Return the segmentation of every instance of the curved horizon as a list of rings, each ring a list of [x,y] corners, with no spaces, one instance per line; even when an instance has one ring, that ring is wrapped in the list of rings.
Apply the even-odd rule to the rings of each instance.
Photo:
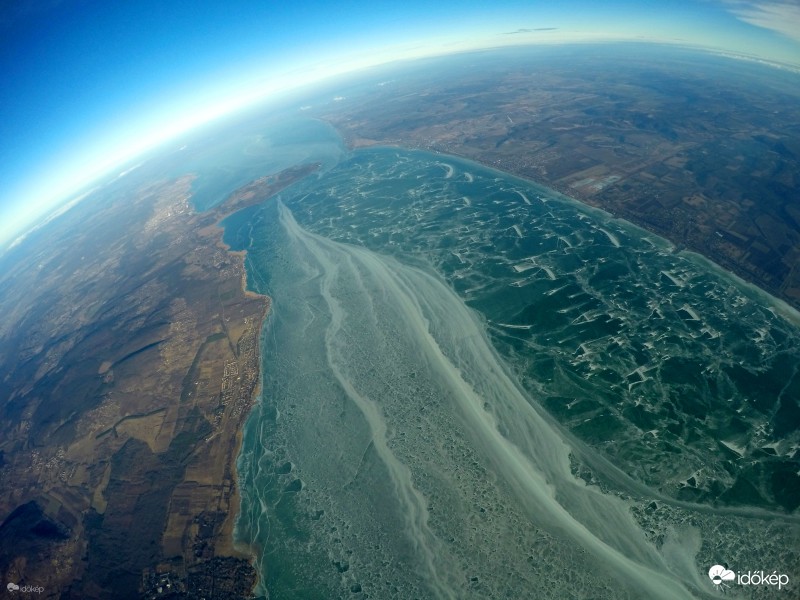
[[[800,30],[792,7],[777,1],[748,2],[683,0],[663,8],[645,10],[634,2],[619,0],[602,8],[577,0],[553,8],[508,0],[490,9],[478,5],[446,3],[431,7],[413,1],[402,8],[386,3],[366,7],[356,2],[334,9],[317,2],[271,9],[244,1],[235,12],[208,1],[198,6],[179,3],[169,9],[143,5],[138,8],[85,7],[66,0],[53,8],[7,9],[0,16],[0,26],[8,35],[0,47],[0,68],[8,84],[0,96],[6,118],[0,128],[4,151],[0,157],[0,248],[11,243],[100,178],[151,149],[205,124],[297,89],[369,68],[400,61],[509,46],[630,41],[670,44],[800,68]]]

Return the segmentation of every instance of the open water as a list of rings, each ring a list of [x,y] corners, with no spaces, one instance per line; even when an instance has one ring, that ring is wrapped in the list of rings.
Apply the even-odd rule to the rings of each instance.
[[[323,144],[326,169],[261,206],[229,221],[225,240],[248,251],[249,286],[274,298],[263,333],[263,391],[247,423],[238,467],[242,504],[237,527],[238,540],[255,551],[261,578],[259,592],[272,598],[698,598],[719,596],[706,572],[714,564],[800,575],[797,400],[800,396],[800,336],[791,312],[770,298],[654,236],[535,185],[456,158],[384,147],[346,153],[336,144]],[[768,597],[774,590],[747,590],[747,597]]]

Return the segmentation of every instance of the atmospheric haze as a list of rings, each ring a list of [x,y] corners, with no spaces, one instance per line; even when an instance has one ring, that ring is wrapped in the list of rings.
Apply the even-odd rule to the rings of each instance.
[[[5,118],[0,127],[0,183],[0,248],[40,218],[111,170],[124,171],[124,163],[169,139],[257,101],[273,99],[285,91],[336,75],[398,60],[511,45],[636,40],[693,46],[798,66],[797,7],[779,1],[679,0],[659,6],[623,0],[598,4],[581,0],[553,3],[506,1],[489,5],[449,2],[381,2],[336,4],[309,1],[288,5],[240,0],[233,11],[228,4],[213,1],[161,3],[149,0],[130,5],[119,4],[83,6],[78,2],[9,3],[0,14],[0,68],[6,83],[0,92]]]

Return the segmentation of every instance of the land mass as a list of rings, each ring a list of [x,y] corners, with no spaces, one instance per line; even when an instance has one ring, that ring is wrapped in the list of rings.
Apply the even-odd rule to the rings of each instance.
[[[634,223],[671,240],[678,249],[691,249],[800,309],[800,113],[797,88],[798,75],[718,57],[662,53],[633,46],[623,58],[603,56],[604,49],[572,55],[507,54],[493,64],[488,56],[471,55],[453,68],[397,74],[366,93],[347,94],[317,115],[335,125],[352,148],[381,144],[415,148],[461,156],[544,185]]]
[[[47,227],[46,237],[27,240],[4,260],[7,269],[0,278],[0,544],[0,572],[5,582],[43,587],[42,598],[232,598],[248,596],[257,577],[248,557],[234,547],[232,533],[238,500],[235,467],[242,427],[259,383],[259,332],[271,301],[245,289],[244,253],[232,252],[222,241],[221,219],[260,202],[316,170],[319,165],[304,165],[266,176],[240,188],[212,210],[198,214],[190,205],[192,175],[84,202]]]

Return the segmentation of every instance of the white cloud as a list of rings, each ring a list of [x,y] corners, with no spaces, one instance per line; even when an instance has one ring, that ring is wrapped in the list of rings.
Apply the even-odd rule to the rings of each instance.
[[[749,24],[774,31],[795,40],[800,41],[800,3],[796,0],[757,0],[753,1],[735,0],[726,0],[725,4],[729,7],[730,12],[739,19]]]

